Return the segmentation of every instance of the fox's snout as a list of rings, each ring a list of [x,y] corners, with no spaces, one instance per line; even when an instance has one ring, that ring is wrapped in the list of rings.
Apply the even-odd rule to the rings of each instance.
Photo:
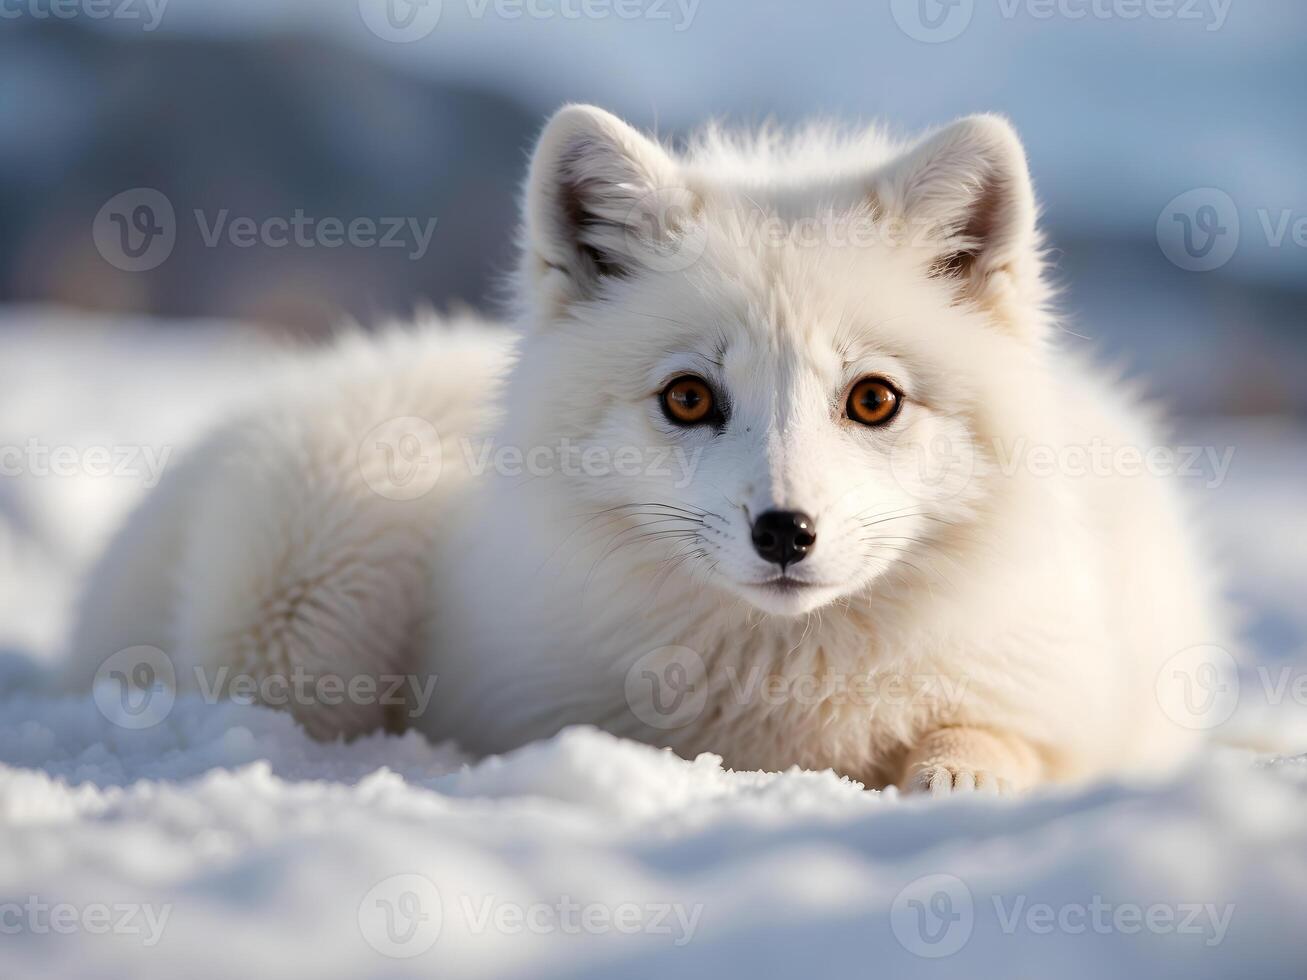
[[[783,573],[788,566],[803,560],[816,545],[816,523],[814,518],[801,511],[770,510],[760,515],[753,523],[751,537],[755,552],[766,561],[779,565]]]

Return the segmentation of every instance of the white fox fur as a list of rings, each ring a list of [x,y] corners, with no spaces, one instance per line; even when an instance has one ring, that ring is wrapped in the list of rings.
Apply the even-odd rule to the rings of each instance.
[[[547,126],[533,160],[526,193],[516,341],[491,326],[426,324],[346,339],[288,372],[276,391],[193,453],[130,521],[94,574],[73,645],[84,665],[138,643],[167,650],[184,685],[192,666],[264,673],[435,674],[435,696],[417,724],[478,753],[500,752],[580,723],[694,754],[710,750],[734,768],[830,767],[874,786],[950,789],[1000,788],[1164,769],[1186,758],[1197,736],[1163,712],[1154,688],[1161,664],[1182,649],[1223,639],[1215,594],[1171,484],[1157,477],[1002,465],[1028,449],[1059,453],[1096,443],[1145,450],[1157,442],[1142,411],[1118,382],[1071,357],[1055,344],[1025,155],[1008,123],[972,116],[912,143],[822,129],[740,138],[711,129],[678,155],[596,108],[566,107]],[[358,465],[360,441],[381,422],[408,415],[429,421],[440,435],[442,468],[433,488],[415,500],[389,500]],[[815,518],[817,542],[784,589],[762,584],[771,569],[750,544],[750,518],[770,509],[801,510]],[[685,373],[709,380],[730,410],[721,429],[672,427],[659,406],[663,385]],[[890,425],[871,429],[843,417],[849,385],[870,374],[894,380],[904,404]],[[303,704],[291,708],[316,735],[355,734],[389,721],[376,706]],[[689,712],[665,722],[658,680],[693,695]],[[504,447],[537,460],[530,472],[495,470]]]

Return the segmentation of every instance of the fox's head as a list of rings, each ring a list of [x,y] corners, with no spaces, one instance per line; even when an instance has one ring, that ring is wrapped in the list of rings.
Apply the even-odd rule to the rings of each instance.
[[[602,522],[606,541],[669,575],[700,575],[705,586],[725,589],[767,613],[793,616],[863,591],[926,560],[935,536],[972,518],[983,505],[990,440],[1021,412],[1021,379],[1039,364],[1044,323],[1034,200],[1021,145],[1004,119],[969,117],[910,145],[895,145],[874,132],[844,137],[825,131],[737,139],[711,131],[678,155],[595,107],[568,107],[550,121],[535,152],[527,188],[522,289],[529,328],[509,399],[515,431],[542,446],[576,446],[578,464],[557,475],[582,518]]]

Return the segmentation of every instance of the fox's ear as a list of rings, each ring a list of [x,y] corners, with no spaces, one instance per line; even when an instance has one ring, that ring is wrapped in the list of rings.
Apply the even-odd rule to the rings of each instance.
[[[525,204],[525,225],[528,271],[537,285],[548,279],[561,302],[591,297],[603,279],[628,275],[670,236],[678,233],[669,217],[684,208],[668,208],[667,194],[676,195],[677,169],[674,161],[662,147],[616,117],[593,106],[572,105],[559,110],[548,123],[536,147],[530,169]]]
[[[1027,326],[1015,321],[1022,309],[1043,301],[1034,196],[1025,155],[1015,131],[1005,119],[990,114],[967,117],[930,135],[878,175],[873,193],[880,212],[903,222],[906,240],[932,250],[926,255],[932,274],[954,281],[960,295],[975,300],[1018,329]]]

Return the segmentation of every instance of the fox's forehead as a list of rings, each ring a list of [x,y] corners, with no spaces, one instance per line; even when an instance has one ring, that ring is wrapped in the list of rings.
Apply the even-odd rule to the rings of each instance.
[[[848,362],[874,352],[892,352],[895,346],[893,324],[911,314],[903,265],[890,250],[867,247],[858,251],[819,244],[746,242],[708,250],[693,274],[677,282],[650,282],[649,287],[667,308],[676,310],[676,321],[665,321],[672,344],[687,345],[727,370],[779,371],[796,368],[836,374]],[[680,295],[669,303],[672,291]]]

